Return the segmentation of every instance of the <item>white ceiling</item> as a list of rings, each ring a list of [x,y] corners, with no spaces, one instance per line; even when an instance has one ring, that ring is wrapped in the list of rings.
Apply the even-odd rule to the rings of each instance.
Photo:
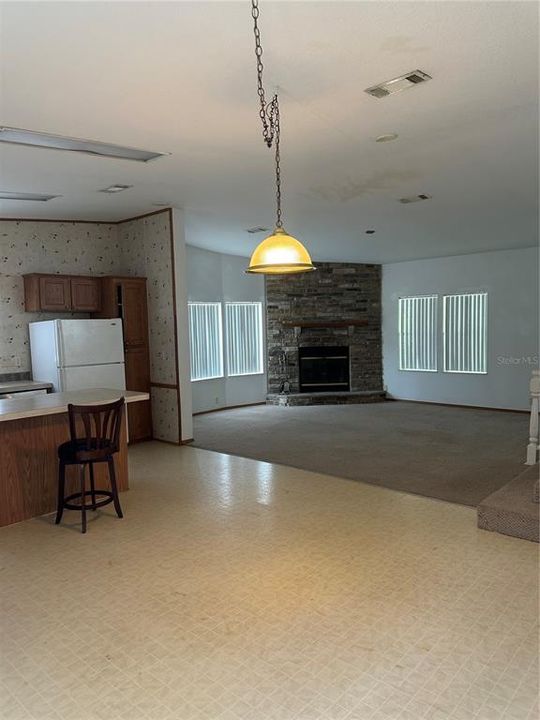
[[[285,227],[307,245],[316,260],[384,262],[534,245],[537,241],[538,199],[538,23],[536,2],[261,2],[261,24],[267,87],[281,87],[282,139]],[[246,234],[246,227],[274,225],[273,157],[262,141],[258,117],[250,2],[39,2],[1,3],[1,124],[169,152],[170,156],[145,164],[11,145],[0,146],[1,190],[62,194],[48,203],[0,201],[0,216],[16,217],[117,220],[156,209],[155,202],[186,208],[189,243],[218,251],[248,255],[260,237]],[[364,88],[417,68],[432,74],[433,81],[379,101],[363,93]],[[412,205],[399,204],[398,197],[426,192],[434,199]],[[96,192],[113,183],[133,184],[134,188],[114,196]],[[400,133],[396,142],[375,144],[374,137],[389,132]]]

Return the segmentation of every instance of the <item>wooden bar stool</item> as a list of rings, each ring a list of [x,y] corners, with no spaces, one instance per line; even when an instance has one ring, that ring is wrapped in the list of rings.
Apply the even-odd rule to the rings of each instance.
[[[60,445],[58,449],[59,467],[58,502],[55,524],[60,524],[64,508],[81,511],[82,533],[86,533],[86,511],[96,509],[112,502],[119,518],[123,517],[118,495],[113,455],[119,451],[119,439],[124,401],[123,397],[113,403],[95,405],[68,405],[70,440]],[[80,465],[80,491],[65,497],[65,470],[67,465]],[[107,461],[111,490],[96,489],[94,483],[94,464]],[[89,468],[90,490],[85,490],[85,472],[87,464]],[[76,425],[84,429],[84,436],[79,437]],[[91,496],[91,503],[86,503],[87,496]],[[105,499],[97,500],[95,496],[104,496]],[[74,504],[72,500],[80,500]]]

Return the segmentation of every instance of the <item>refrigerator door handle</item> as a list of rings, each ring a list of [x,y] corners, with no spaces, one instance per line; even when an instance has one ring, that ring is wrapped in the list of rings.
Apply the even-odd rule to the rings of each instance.
[[[56,330],[55,334],[56,342],[56,351],[57,363],[60,368],[64,365],[64,346],[62,329],[62,325],[61,321],[57,320],[55,322]]]

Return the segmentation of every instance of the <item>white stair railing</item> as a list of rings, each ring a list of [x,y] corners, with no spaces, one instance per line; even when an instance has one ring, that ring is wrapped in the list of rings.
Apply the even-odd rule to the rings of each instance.
[[[527,465],[535,465],[539,448],[539,419],[540,397],[540,370],[533,370],[530,382],[531,410],[529,432],[529,443],[527,447],[526,462]]]

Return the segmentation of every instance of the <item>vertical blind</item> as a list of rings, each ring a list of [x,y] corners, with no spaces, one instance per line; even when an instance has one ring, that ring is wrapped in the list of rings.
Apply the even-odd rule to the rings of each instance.
[[[199,380],[223,377],[223,352],[221,303],[198,303],[189,303],[190,341],[191,373],[191,380]]]
[[[437,295],[429,296],[405,297],[399,299],[399,370],[437,371]]]
[[[487,293],[470,293],[444,296],[444,317],[443,324],[444,346],[444,372],[479,373],[487,373]]]
[[[225,304],[227,347],[227,372],[229,376],[234,376],[261,373],[263,372],[263,340],[262,317],[262,303],[254,302],[230,302]]]

